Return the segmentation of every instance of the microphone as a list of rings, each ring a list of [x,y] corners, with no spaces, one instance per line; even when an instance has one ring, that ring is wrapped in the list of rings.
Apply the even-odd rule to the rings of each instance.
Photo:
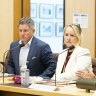
[[[74,49],[75,47],[76,46],[72,45],[71,46],[67,48],[60,53],[58,54],[60,54],[66,51]],[[56,85],[56,70],[55,72],[55,87]]]
[[[60,54],[68,50],[71,50],[75,48],[74,44],[73,46],[72,44],[71,46],[67,48],[60,53],[58,54]]]
[[[22,44],[19,45],[20,48],[26,45],[22,43]]]
[[[96,90],[96,78],[80,78],[76,80],[76,87],[83,89],[86,89],[86,92],[90,92],[90,90]]]
[[[21,48],[22,47],[26,45],[22,44],[24,43],[20,44],[19,45],[8,50],[4,52],[3,58],[3,62],[0,62],[3,66],[3,85],[4,83],[4,73],[5,65],[6,53],[15,49],[19,47]],[[9,58],[9,54],[7,54],[8,56]]]
[[[6,52],[10,51],[18,47],[20,47],[20,48],[26,45],[22,44],[21,44],[17,46],[4,52],[4,55],[6,54]],[[1,61],[0,63],[3,65],[4,65],[4,62]],[[4,61],[4,60],[3,59],[3,61]],[[4,57],[5,57],[5,56],[4,56]]]

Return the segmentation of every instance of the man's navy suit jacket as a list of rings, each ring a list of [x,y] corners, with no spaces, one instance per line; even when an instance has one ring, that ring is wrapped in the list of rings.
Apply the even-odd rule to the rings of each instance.
[[[49,45],[42,41],[34,37],[33,37],[30,47],[27,59],[27,67],[30,71],[30,76],[40,76],[44,78],[45,77],[51,78],[53,75],[55,71],[56,67],[56,62],[53,57],[52,52],[49,46]],[[10,74],[14,74],[18,75],[20,74],[19,59],[20,48],[21,47],[13,48],[19,45],[19,41],[14,41],[16,42],[12,42],[10,46],[10,49],[15,48],[12,50],[10,52],[9,58],[7,66],[7,72]]]

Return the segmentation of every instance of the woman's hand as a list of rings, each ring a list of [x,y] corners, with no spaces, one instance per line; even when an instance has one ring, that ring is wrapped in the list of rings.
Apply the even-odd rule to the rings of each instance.
[[[77,71],[76,74],[77,77],[82,78],[96,78],[95,74],[94,73],[89,71],[90,72],[86,71]]]

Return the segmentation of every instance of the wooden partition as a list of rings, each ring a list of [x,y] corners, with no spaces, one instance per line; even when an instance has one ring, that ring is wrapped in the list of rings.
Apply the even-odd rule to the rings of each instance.
[[[18,22],[22,16],[22,0],[14,0],[13,4],[14,2],[13,6],[14,4],[14,9],[13,18],[14,16],[13,23],[14,21],[13,25],[14,23],[13,30],[13,40],[17,40],[19,38],[18,29]]]
[[[26,17],[30,17],[30,0],[23,0],[23,17],[28,16]]]
[[[74,23],[73,22],[73,13],[83,13],[88,14],[88,28],[83,28],[82,31],[83,36],[81,38],[81,46],[88,48],[90,50],[92,57],[95,57],[96,55],[96,28],[95,30],[96,23],[95,25],[96,19],[95,20],[96,15],[95,17],[96,12],[95,7],[96,0],[65,0],[65,25],[68,24]]]
[[[0,0],[0,43],[1,41],[0,46],[0,61],[3,61],[3,56],[5,51],[9,49],[9,45],[10,43],[13,39],[13,0]]]
[[[16,40],[19,38],[18,29],[18,22],[20,19],[21,18],[27,16],[29,17],[30,15],[30,0],[14,0],[14,27],[13,31],[14,29],[14,34],[13,39]]]

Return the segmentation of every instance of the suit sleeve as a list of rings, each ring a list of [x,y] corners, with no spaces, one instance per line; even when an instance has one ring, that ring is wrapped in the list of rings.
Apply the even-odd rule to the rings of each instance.
[[[56,61],[55,61],[53,56],[52,53],[52,52],[48,44],[46,44],[46,45],[42,47],[41,55],[41,59],[43,63],[43,64],[46,68],[42,74],[40,74],[41,77],[46,78],[46,77],[51,78],[53,75],[55,71],[56,67]]]
[[[15,74],[15,71],[14,64],[12,56],[11,51],[7,51],[9,52],[9,57],[6,67],[7,67],[6,71],[7,69],[7,73],[11,74]],[[10,46],[10,50],[12,47],[12,43]]]

